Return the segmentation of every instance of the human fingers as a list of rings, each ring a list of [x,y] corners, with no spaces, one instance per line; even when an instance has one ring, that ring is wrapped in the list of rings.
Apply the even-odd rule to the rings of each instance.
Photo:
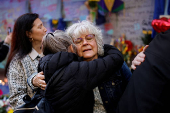
[[[40,83],[40,88],[43,90],[45,90],[46,87],[46,83],[45,85],[41,84]]]
[[[131,67],[134,71],[136,68],[136,66],[135,65],[131,65]]]
[[[42,70],[41,72],[39,72],[42,76],[44,74]]]
[[[38,84],[39,82],[39,87],[43,90],[45,90],[46,86],[45,77],[43,74],[43,72],[39,72],[38,75],[40,79],[39,78]]]
[[[39,81],[40,87],[42,90],[45,90],[46,86],[46,84],[44,80],[41,80]]]
[[[39,83],[39,84],[46,85],[46,83],[44,79],[42,81],[40,78]]]
[[[38,75],[39,74],[35,75],[33,79],[32,78],[32,82],[33,86],[38,87],[39,87],[39,85],[38,80],[39,82],[38,78],[39,80]]]
[[[132,68],[134,70],[135,70],[137,65],[138,67],[141,63],[141,62],[134,60],[136,61],[132,61],[131,69]]]
[[[141,64],[141,62],[136,60],[134,60],[133,62],[132,60],[132,65],[137,66]]]
[[[10,44],[11,42],[12,33],[8,34],[10,35],[7,35],[4,41],[5,43]]]
[[[42,81],[43,79],[44,81],[45,77],[44,75],[39,73],[39,77]]]
[[[139,62],[143,62],[145,57],[145,54],[142,52],[140,52],[134,59],[132,62],[132,64],[136,62],[136,61]]]
[[[143,62],[145,59],[145,55],[144,54],[136,56],[134,60],[132,61],[137,62]]]
[[[131,67],[135,69],[137,68],[135,67],[141,64],[141,62],[140,61],[134,60],[133,59]]]
[[[150,46],[148,45],[147,45],[143,48],[143,52]]]
[[[135,58],[145,58],[145,55],[143,51],[139,53]]]
[[[42,80],[43,81],[45,82],[44,79],[45,78],[43,74],[41,73],[43,72],[40,72],[33,78],[32,83],[35,87],[40,87],[40,84],[43,84]]]
[[[11,33],[5,37],[9,40],[11,40],[12,36],[12,33]]]
[[[141,64],[141,62],[143,62],[145,58],[145,54],[142,52],[140,53],[136,56],[132,62],[131,68],[134,70],[137,68],[135,67]]]

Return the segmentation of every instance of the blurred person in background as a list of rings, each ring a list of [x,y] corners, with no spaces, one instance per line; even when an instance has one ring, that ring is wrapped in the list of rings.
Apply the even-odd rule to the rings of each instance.
[[[0,62],[2,62],[7,56],[9,49],[11,41],[11,34],[13,33],[11,33],[7,35],[4,41],[0,42]]]
[[[169,39],[170,33],[170,29],[166,31],[158,34],[149,44],[148,48],[146,49],[144,53],[142,52],[138,54],[135,58],[132,63],[132,69],[135,69],[131,78],[123,95],[121,98],[117,109],[118,109],[117,113],[169,113],[170,111],[169,106],[170,98],[170,94],[169,90],[170,86],[170,78],[169,73],[170,67],[170,63],[169,59],[170,55],[169,48],[170,50],[169,42],[170,44],[170,37]]]
[[[99,59],[95,58],[88,62],[84,61],[81,62],[81,58],[75,54],[76,50],[75,44],[73,43],[72,38],[62,31],[57,30],[53,33],[48,33],[43,39],[42,46],[43,52],[45,56],[40,60],[39,67],[39,71],[43,71],[45,76],[45,80],[48,84],[45,93],[45,97],[52,107],[55,113],[93,113],[94,98],[93,91],[94,88],[103,81],[109,78],[110,74],[115,72],[122,66],[123,62],[123,57],[120,51],[114,47],[110,45],[105,45],[101,48],[104,56]],[[84,40],[89,41],[89,39],[93,47],[97,47],[96,39],[98,38],[94,31],[98,29],[94,29],[93,31],[89,31],[89,33]],[[62,68],[66,68],[63,74],[57,82],[56,80],[59,76],[57,72]],[[53,80],[50,80],[51,76]]]
[[[37,73],[37,66],[39,61],[39,57],[43,56],[41,48],[41,44],[43,36],[45,35],[47,30],[43,25],[42,21],[39,19],[39,15],[35,13],[27,13],[22,15],[16,20],[12,34],[12,38],[10,51],[6,66],[5,74],[7,75],[10,93],[9,102],[10,100],[10,105],[15,109],[24,103],[23,98],[26,95],[30,95],[28,96],[32,97],[34,93],[30,87],[27,83],[27,78],[33,74],[33,73]],[[45,84],[44,79],[43,73],[41,72],[35,77],[39,77],[39,82],[41,82],[41,84]]]

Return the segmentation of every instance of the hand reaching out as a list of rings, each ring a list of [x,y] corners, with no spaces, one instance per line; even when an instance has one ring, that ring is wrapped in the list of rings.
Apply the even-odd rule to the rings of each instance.
[[[132,62],[131,68],[134,70],[137,68],[135,67],[139,65],[145,60],[145,56],[144,52],[149,46],[150,45],[146,45],[143,49],[143,51],[138,54],[134,59]]]
[[[10,45],[11,44],[12,34],[11,32],[9,35],[7,35],[4,41],[6,44]]]

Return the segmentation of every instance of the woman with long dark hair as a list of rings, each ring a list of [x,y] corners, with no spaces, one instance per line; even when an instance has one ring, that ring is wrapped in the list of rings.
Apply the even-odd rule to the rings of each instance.
[[[6,70],[5,70],[8,80],[9,87],[10,91],[10,96],[9,98],[11,106],[15,108],[23,104],[23,97],[28,94],[31,98],[34,94],[31,88],[27,83],[27,78],[33,74],[33,73],[37,73],[37,66],[39,61],[38,58],[43,56],[41,48],[41,42],[43,37],[46,33],[47,29],[44,27],[42,22],[39,18],[39,15],[34,13],[28,13],[21,15],[16,21],[14,27],[12,36],[11,47],[10,53],[7,61]],[[44,84],[46,83],[43,80]]]

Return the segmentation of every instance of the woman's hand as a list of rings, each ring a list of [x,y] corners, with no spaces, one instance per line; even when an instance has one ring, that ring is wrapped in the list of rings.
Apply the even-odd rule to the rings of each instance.
[[[135,67],[139,65],[145,60],[145,56],[144,52],[149,46],[150,45],[146,45],[143,49],[143,51],[138,54],[134,59],[132,62],[131,68],[134,70],[137,68]]]
[[[43,72],[40,72],[33,78],[32,83],[35,87],[38,87],[42,89],[43,90],[45,90],[46,86],[45,79],[45,75],[44,77]]]
[[[11,32],[9,35],[7,35],[4,41],[6,44],[10,45],[11,44],[12,34]]]

